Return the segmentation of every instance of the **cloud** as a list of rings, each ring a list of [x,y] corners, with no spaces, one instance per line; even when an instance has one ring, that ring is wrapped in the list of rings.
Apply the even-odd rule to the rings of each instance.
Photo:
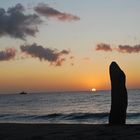
[[[139,53],[140,51],[140,44],[134,45],[135,46],[127,45],[120,45],[114,48],[112,47],[108,44],[100,43],[99,45],[98,43],[95,50],[100,51],[116,51],[122,53]]]
[[[13,38],[17,38],[19,39],[26,40],[26,37],[29,36],[35,36],[38,31],[39,33],[38,27],[43,21],[42,22],[41,16],[50,17],[55,18],[61,21],[70,21],[79,20],[80,18],[71,14],[61,12],[55,9],[50,7],[46,4],[38,4],[35,8],[34,6],[34,11],[37,13],[29,14],[25,14],[26,11],[23,5],[19,3],[12,7],[9,7],[6,11],[4,8],[0,8],[0,37],[3,36],[9,36]]]
[[[133,46],[127,45],[119,45],[118,47],[118,51],[122,53],[139,53],[140,51],[140,44],[138,44]]]
[[[46,60],[52,64],[56,66],[61,66],[64,61],[67,61],[65,60],[67,59],[62,56],[67,55],[71,52],[68,50],[64,50],[60,51],[48,48],[44,48],[43,46],[39,45],[38,45],[35,43],[31,45],[21,45],[20,47],[21,51],[33,57],[39,58],[41,60]]]
[[[110,45],[109,44],[101,43],[99,44],[97,44],[96,49],[98,51],[102,51],[100,50],[105,51],[112,51],[112,49]]]
[[[80,18],[74,15],[67,13],[61,12],[53,8],[46,4],[42,3],[40,4],[39,4],[35,7],[34,8],[35,11],[39,14],[45,17],[50,18],[55,18],[61,21],[73,21],[80,20]]]
[[[0,61],[7,61],[13,59],[16,55],[16,49],[12,48],[8,48],[3,51],[0,51]]]
[[[7,11],[5,9],[1,8],[0,9],[0,36],[5,36],[7,35],[14,38],[17,38],[25,40],[26,38],[26,36],[35,36],[35,35],[38,31],[38,30],[37,26],[42,22],[39,16],[35,14],[31,14],[25,15],[24,12],[25,11],[24,6],[20,4],[17,4],[13,7],[9,7]]]

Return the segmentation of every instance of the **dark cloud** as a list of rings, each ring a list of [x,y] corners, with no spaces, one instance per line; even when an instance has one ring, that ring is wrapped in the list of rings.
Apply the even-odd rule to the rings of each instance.
[[[109,44],[101,43],[99,44],[97,44],[96,49],[98,51],[102,51],[100,50],[107,51],[112,51],[112,49],[110,45]]]
[[[67,59],[62,56],[67,55],[71,52],[69,50],[65,50],[59,51],[55,49],[55,50],[48,48],[46,48],[42,47],[44,46],[38,45],[35,43],[31,45],[24,45],[20,46],[21,51],[33,57],[39,58],[41,60],[46,60],[52,64],[56,65],[57,66],[61,66],[64,61],[67,61],[65,60]]]
[[[38,32],[38,30],[37,25],[38,25],[42,22],[39,16],[35,14],[31,14],[25,15],[24,13],[25,9],[24,8],[21,4],[18,4],[13,7],[9,8],[8,8],[7,12],[5,9],[1,8],[0,9],[0,36],[2,36],[9,35],[10,37],[24,39],[25,41],[26,36],[35,36],[36,32]]]
[[[80,20],[80,18],[74,15],[62,12],[59,11],[53,8],[46,4],[42,3],[40,4],[39,4],[35,7],[34,8],[35,11],[39,14],[48,18],[55,18],[61,21],[71,21]]]
[[[138,44],[134,46],[126,45],[119,45],[118,47],[118,51],[124,53],[139,53],[140,51],[140,44]]]
[[[135,46],[127,45],[119,45],[118,47],[114,48],[112,47],[108,44],[100,43],[102,44],[97,44],[96,49],[98,51],[114,51],[112,50],[117,51],[121,53],[139,53],[140,51],[140,44],[134,45]]]
[[[3,51],[0,51],[0,61],[7,61],[13,59],[16,55],[16,49],[12,48],[8,48]]]
[[[65,55],[69,54],[70,51],[66,50],[62,50],[61,52],[60,50],[60,54],[65,54]]]

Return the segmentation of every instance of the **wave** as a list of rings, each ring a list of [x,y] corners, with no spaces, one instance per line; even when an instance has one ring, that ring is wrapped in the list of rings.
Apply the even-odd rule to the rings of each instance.
[[[90,120],[94,119],[92,120],[104,119],[108,117],[109,115],[110,114],[105,112],[103,113],[71,113],[67,114],[59,113],[55,113],[42,115],[38,115],[32,114],[34,115],[24,114],[0,114],[0,120],[43,120],[45,121],[49,120],[47,121],[56,120],[70,120],[75,121]],[[128,119],[138,118],[140,117],[140,113],[128,113],[127,116]]]
[[[67,120],[75,120],[84,119],[99,118],[107,117],[108,115],[108,113],[75,113],[65,114],[59,113],[56,113],[52,114],[44,115],[36,116],[36,119],[44,118],[49,119],[55,119],[55,118]]]

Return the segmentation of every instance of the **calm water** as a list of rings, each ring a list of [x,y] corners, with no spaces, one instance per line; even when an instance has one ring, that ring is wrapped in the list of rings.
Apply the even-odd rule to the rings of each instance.
[[[84,123],[101,124],[108,123],[108,114],[110,110],[110,91],[99,91],[95,92],[84,92],[52,93],[46,93],[30,94],[22,95],[18,94],[4,95],[0,94],[0,122],[7,122],[30,123]],[[129,90],[128,93],[129,103],[127,113],[128,111],[127,118],[127,123],[136,124],[140,123],[140,90]]]

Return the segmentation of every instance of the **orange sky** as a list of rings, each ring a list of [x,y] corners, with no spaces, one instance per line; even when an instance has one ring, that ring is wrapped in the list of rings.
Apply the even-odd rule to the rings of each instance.
[[[46,1],[35,0],[27,1],[29,0],[20,1],[20,9],[17,4],[17,0],[9,0],[5,1],[0,1],[0,7],[5,9],[4,18],[0,15],[0,46],[0,93],[8,92],[12,93],[13,92],[27,91],[31,92],[38,91],[61,91],[90,90],[95,87],[97,90],[110,89],[109,66],[112,61],[116,61],[126,74],[127,80],[127,88],[140,88],[140,42],[139,36],[140,32],[139,28],[140,22],[139,14],[140,10],[139,5],[140,1],[134,0],[135,1],[128,0],[127,4],[122,0],[103,2],[97,0],[93,1],[89,0],[85,1],[78,0],[60,1],[54,1],[50,0]],[[14,9],[19,10],[20,16],[23,17],[19,20],[18,16],[15,15],[14,21],[10,20],[14,13],[12,10],[7,15],[7,9],[12,6]],[[43,13],[39,13],[36,8],[43,8],[49,8],[53,11]],[[28,19],[29,25],[26,24],[25,19],[33,17],[32,13],[36,15],[35,21]],[[11,28],[7,32],[7,28],[2,28],[6,26]],[[50,14],[54,12],[58,13],[56,15]],[[25,10],[21,11],[23,5]],[[4,20],[9,18],[9,22]],[[31,32],[26,32],[29,28]],[[38,4],[42,1],[42,5]],[[6,48],[12,48],[8,50],[8,52]],[[15,22],[13,26],[12,22]]]

